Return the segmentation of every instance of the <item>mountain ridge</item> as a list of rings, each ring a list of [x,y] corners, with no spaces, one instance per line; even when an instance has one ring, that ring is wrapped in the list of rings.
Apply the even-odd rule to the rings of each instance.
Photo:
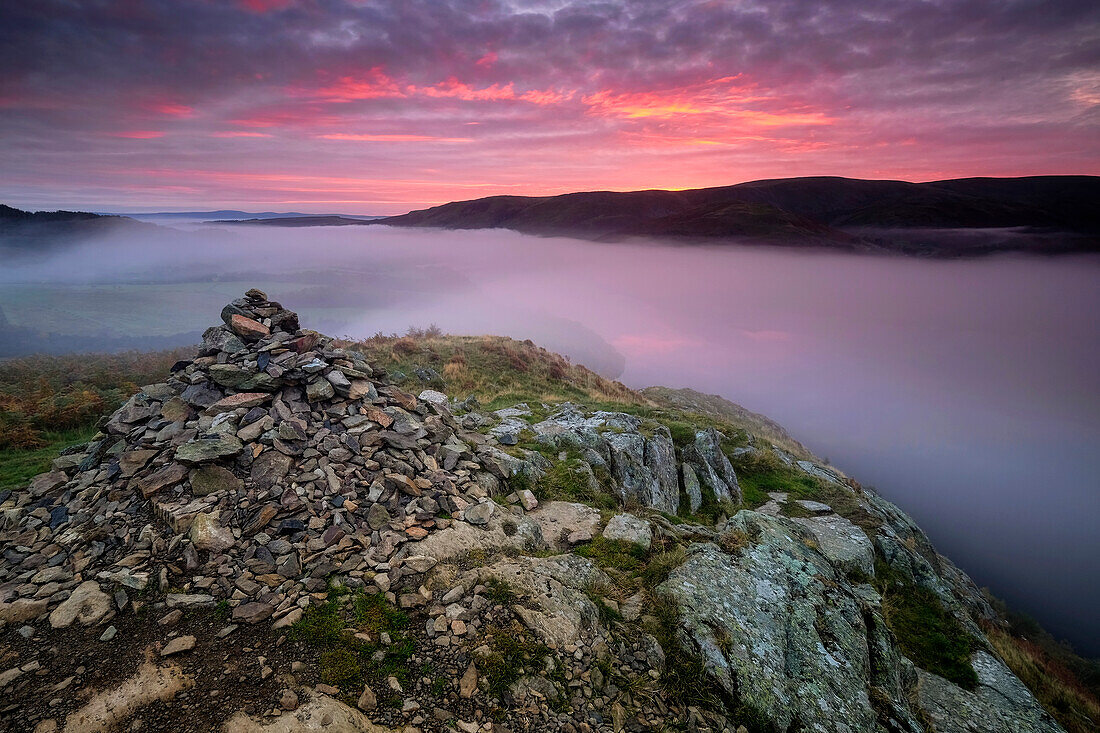
[[[1100,178],[1089,176],[1036,176],[1019,178],[967,178],[918,183],[833,177],[812,177],[759,180],[728,186],[680,190],[596,191],[532,197],[498,196],[450,203],[374,221],[381,225],[450,228],[506,228],[531,234],[576,236],[609,240],[648,237],[707,243],[749,238],[770,243],[935,256],[961,256],[1014,249],[1039,252],[1100,251],[1100,216],[1090,202],[1100,199]],[[933,236],[917,245],[903,238],[866,235],[866,229],[895,230],[928,234],[936,229],[996,230],[1021,229],[1014,243],[1001,238],[982,246],[961,247],[957,242],[938,247]]]

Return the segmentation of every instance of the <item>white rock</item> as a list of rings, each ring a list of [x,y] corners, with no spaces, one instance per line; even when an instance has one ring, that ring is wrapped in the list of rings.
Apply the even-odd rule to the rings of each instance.
[[[70,626],[75,620],[85,625],[92,625],[101,621],[111,610],[111,597],[101,590],[99,584],[94,581],[86,581],[76,588],[70,596],[50,614],[49,620],[52,628],[64,628]]]
[[[604,530],[603,535],[608,540],[620,540],[637,544],[648,550],[651,545],[653,534],[650,523],[631,514],[623,513],[611,518]]]

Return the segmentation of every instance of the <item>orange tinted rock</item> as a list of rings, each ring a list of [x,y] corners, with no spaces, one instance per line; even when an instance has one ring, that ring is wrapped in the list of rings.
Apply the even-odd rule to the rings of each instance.
[[[230,318],[229,327],[241,338],[248,340],[257,340],[270,334],[270,329],[257,321],[247,317],[237,314],[233,314]]]
[[[271,399],[272,395],[268,393],[240,393],[228,396],[217,401],[205,410],[206,415],[215,415],[219,413],[232,411],[239,408],[249,408],[256,407]]]

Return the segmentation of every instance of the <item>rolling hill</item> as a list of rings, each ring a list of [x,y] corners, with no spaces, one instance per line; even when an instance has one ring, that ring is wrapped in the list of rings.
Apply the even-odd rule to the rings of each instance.
[[[376,221],[386,225],[460,229],[505,228],[533,234],[578,236],[606,240],[653,237],[706,242],[746,238],[763,242],[898,252],[917,255],[954,256],[1012,250],[1051,252],[1100,250],[1100,215],[1094,202],[1100,199],[1100,178],[1091,176],[1042,176],[1022,178],[975,178],[917,183],[825,177],[764,180],[722,187],[677,191],[587,192],[541,197],[500,196],[450,203]],[[958,230],[991,230],[981,236],[958,236]]]

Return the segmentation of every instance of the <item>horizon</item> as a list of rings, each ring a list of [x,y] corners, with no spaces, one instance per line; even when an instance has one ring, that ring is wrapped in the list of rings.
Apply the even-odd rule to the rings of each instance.
[[[71,5],[50,1],[6,8],[0,53],[6,71],[0,85],[0,199],[22,208],[207,209],[338,211],[390,214],[492,194],[542,195],[591,190],[688,189],[826,172],[857,178],[915,180],[1100,172],[1100,73],[1089,45],[1100,27],[1100,13],[1092,2],[1016,3],[885,4],[877,7],[837,0],[808,9],[797,3],[491,3],[474,10],[439,2],[356,3],[339,0],[244,0],[192,6],[184,17],[170,3]]]
[[[372,212],[326,209],[322,208],[298,207],[294,210],[269,208],[263,211],[253,210],[225,204],[200,204],[193,207],[157,207],[150,205],[136,205],[126,209],[108,204],[100,205],[91,204],[85,209],[77,209],[64,206],[51,209],[36,207],[32,204],[27,207],[15,206],[25,211],[36,212],[70,211],[112,216],[148,216],[159,214],[213,213],[221,211],[235,211],[248,214],[272,213],[276,214],[295,213],[315,215],[376,216],[383,217],[392,216],[451,203],[457,203],[476,199],[450,199],[433,202],[423,202],[411,208],[383,214]],[[556,193],[531,193],[525,194],[489,193],[477,199],[498,196],[515,196],[535,198],[546,198],[574,193],[629,193],[651,191],[688,191],[700,188],[720,188],[778,180],[815,179],[836,179],[899,182],[917,184],[925,184],[957,179],[908,180],[899,178],[861,179],[850,176],[820,174],[813,175],[756,179],[705,187],[629,189],[593,189],[582,191],[564,191]],[[1046,174],[1039,173],[1023,176],[988,176],[980,175],[960,177],[966,179],[1085,177],[1096,177],[1100,174],[1078,173]],[[12,205],[0,200],[0,204]]]

